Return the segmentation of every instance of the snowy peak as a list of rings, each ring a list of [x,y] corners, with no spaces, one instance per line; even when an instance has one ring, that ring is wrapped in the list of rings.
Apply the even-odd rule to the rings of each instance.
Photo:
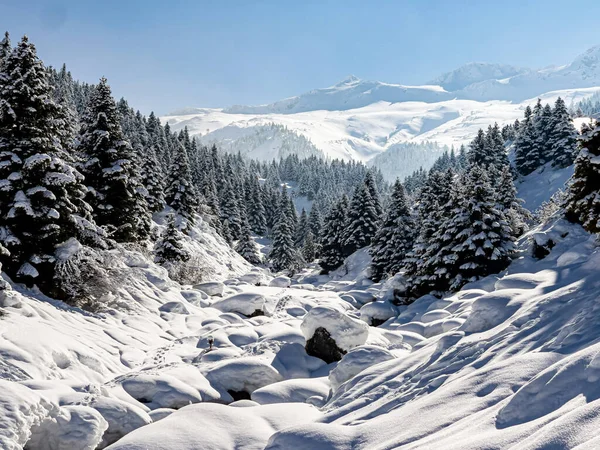
[[[521,68],[509,65],[484,63],[479,63],[471,62],[452,71],[445,73],[431,81],[429,84],[438,85],[449,91],[456,91],[464,88],[472,84],[492,79],[497,80],[505,79],[517,75],[524,73],[529,72],[529,69]]]
[[[313,90],[295,97],[291,97],[268,105],[252,106],[244,106],[238,105],[227,108],[223,112],[237,114],[292,114],[304,112],[321,110],[328,111],[343,111],[362,107],[379,102],[395,103],[399,102],[418,101],[429,103],[450,99],[451,97],[444,89],[438,86],[408,86],[396,84],[391,84],[374,81],[363,80],[351,75],[340,82],[330,87]]]

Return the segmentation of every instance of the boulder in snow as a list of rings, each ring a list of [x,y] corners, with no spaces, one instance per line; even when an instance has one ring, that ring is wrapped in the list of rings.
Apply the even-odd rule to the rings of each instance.
[[[186,315],[190,313],[182,302],[174,301],[171,302],[168,302],[164,304],[159,307],[159,311],[163,312],[179,314],[184,314]]]
[[[352,318],[345,314],[335,309],[329,307],[321,306],[312,309],[305,315],[301,325],[301,329],[306,339],[306,350],[309,355],[320,358],[329,363],[340,360],[345,353],[354,348],[365,343],[368,337],[368,325],[364,322],[360,320]]]

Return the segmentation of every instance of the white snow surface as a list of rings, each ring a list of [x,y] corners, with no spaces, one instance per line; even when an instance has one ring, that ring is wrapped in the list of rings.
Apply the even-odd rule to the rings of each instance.
[[[599,250],[595,237],[557,217],[519,239],[519,252],[507,270],[466,286],[459,292],[440,299],[428,295],[407,306],[398,306],[395,314],[379,327],[371,327],[360,318],[389,316],[391,288],[402,285],[401,275],[381,285],[366,280],[368,255],[364,249],[351,256],[339,273],[324,277],[311,268],[285,283],[271,286],[269,272],[260,272],[261,286],[255,284],[257,271],[236,260],[216,237],[211,250],[221,273],[214,279],[222,282],[212,294],[171,281],[165,271],[137,252],[121,251],[123,276],[103,312],[88,313],[45,297],[36,290],[12,284],[12,290],[0,291],[0,448],[13,449],[218,449],[465,449],[594,449],[600,445],[600,387]],[[304,344],[318,326],[324,326],[347,353],[339,363],[328,364],[305,353]],[[260,299],[269,315],[252,317],[217,306],[229,299]],[[543,260],[531,257],[532,241],[549,235],[556,244]],[[526,178],[520,186],[523,195],[538,202],[544,200],[535,191],[535,178]],[[565,174],[548,168],[538,176],[557,181]],[[233,400],[242,393],[253,400]]]

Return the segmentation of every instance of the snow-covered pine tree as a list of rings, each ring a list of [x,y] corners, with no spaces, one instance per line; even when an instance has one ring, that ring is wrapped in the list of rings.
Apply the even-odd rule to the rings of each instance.
[[[536,138],[535,142],[540,158],[540,166],[551,160],[552,155],[551,142],[551,134],[553,126],[553,118],[552,109],[548,103],[542,109],[535,123],[535,130]]]
[[[570,166],[573,162],[576,154],[578,133],[574,126],[564,101],[559,97],[556,101],[552,116],[551,130],[549,134],[550,158],[554,167],[563,168]]]
[[[383,210],[380,199],[374,174],[372,170],[369,170],[365,175],[365,177],[363,181],[367,188],[370,196],[378,218],[381,218],[383,214]]]
[[[238,198],[230,181],[225,179],[222,185],[224,186],[222,192],[222,198],[220,206],[221,220],[222,224],[227,220],[229,231],[233,240],[240,240],[242,224],[242,219],[238,202]]]
[[[102,78],[92,93],[86,112],[81,123],[78,150],[84,157],[81,167],[88,189],[87,201],[92,205],[96,222],[107,229],[111,237],[120,242],[143,241],[150,233],[150,215],[139,176],[139,169],[134,163],[134,155],[130,144],[124,138],[119,122],[119,114],[106,79]]]
[[[504,144],[504,140],[498,124],[496,122],[493,126],[489,126],[486,136],[486,148],[489,160],[488,164],[500,170],[504,167],[509,165],[508,156]]]
[[[404,263],[405,272],[409,282],[409,290],[413,291],[411,295],[416,296],[415,292],[427,292],[431,290],[428,285],[430,273],[428,275],[426,265],[428,252],[432,253],[430,249],[434,234],[443,227],[443,222],[451,215],[454,203],[452,198],[454,173],[450,170],[444,172],[431,172],[422,190],[418,201],[416,227],[418,233],[412,249],[407,253]]]
[[[309,230],[306,235],[302,249],[302,255],[304,259],[307,263],[310,263],[316,259],[318,253],[317,246],[313,233]]]
[[[336,204],[331,207],[330,211],[324,218],[320,241],[321,247],[319,254],[319,264],[325,273],[335,270],[343,264],[345,256],[342,248],[349,204],[348,197],[344,194],[340,200]]]
[[[486,140],[485,133],[483,129],[479,129],[476,136],[469,145],[468,158],[470,164],[489,164],[486,145]]]
[[[389,206],[385,214],[384,220],[374,237],[370,252],[372,256],[372,271],[371,278],[375,281],[380,281],[387,274],[397,273],[401,268],[407,253],[412,249],[415,233],[415,224],[410,212],[402,183],[397,179],[393,187]]]
[[[10,37],[8,31],[6,31],[4,35],[4,37],[0,43],[0,71],[1,69],[3,60],[6,59],[11,52],[12,46],[11,48],[11,44]]]
[[[261,259],[259,254],[255,243],[251,236],[249,224],[245,220],[242,225],[242,229],[240,238],[236,246],[235,250],[247,261],[251,264],[256,265],[261,264]]]
[[[443,236],[443,247],[433,260],[437,267],[434,273],[442,283],[436,287],[440,291],[446,282],[449,289],[458,290],[465,284],[490,274],[499,272],[508,266],[511,256],[515,248],[513,235],[505,215],[496,205],[496,195],[486,171],[482,167],[474,166],[463,178],[458,206],[443,224],[434,237]]]
[[[190,257],[189,253],[185,250],[183,243],[183,237],[176,225],[176,215],[172,213],[167,216],[167,225],[160,238],[155,244],[154,251],[156,262],[163,265],[174,264],[187,261]]]
[[[524,120],[521,123],[519,131],[515,141],[515,165],[519,174],[524,175],[528,175],[538,168],[541,164],[541,159],[536,142],[536,135],[533,114],[531,109],[528,105],[525,110]]]
[[[164,175],[156,153],[154,145],[149,145],[144,150],[144,154],[141,160],[141,179],[146,191],[146,201],[151,212],[160,212],[165,206],[165,197],[164,193],[165,189],[164,179]]]
[[[509,165],[503,167],[498,177],[498,181],[491,180],[493,185],[495,185],[496,199],[498,208],[503,211],[506,216],[512,231],[512,235],[515,237],[522,235],[527,229],[527,221],[532,219],[531,213],[522,206],[523,201],[517,197],[517,190],[514,183],[513,174]]]
[[[303,247],[305,239],[307,234],[310,230],[308,222],[308,216],[304,207],[302,210],[296,226],[294,241],[295,246],[300,249]]]
[[[376,203],[371,196],[366,182],[357,186],[348,210],[346,228],[344,235],[343,249],[345,256],[349,256],[359,249],[371,244],[372,240],[376,233],[381,216],[377,214]]]
[[[290,199],[284,186],[281,194],[279,206],[279,212],[277,221],[273,229],[273,237],[272,248],[269,254],[269,258],[272,268],[277,272],[285,270],[291,274],[295,273],[303,266],[304,262],[300,253],[294,246],[294,235],[295,229],[292,217],[293,213],[290,208]]]
[[[91,207],[84,201],[85,191],[82,175],[64,160],[69,159],[69,149],[64,148],[62,144],[70,130],[64,120],[65,114],[54,101],[47,71],[27,37],[23,37],[19,44],[4,59],[0,75],[0,242],[10,253],[4,250],[0,251],[0,258],[5,270],[15,281],[24,282],[30,285],[36,283],[46,293],[65,298],[55,278],[56,248],[69,239],[74,238],[84,245],[105,246],[103,235],[91,220]]]
[[[321,214],[317,205],[313,204],[310,211],[308,219],[310,230],[316,242],[318,242],[321,231],[323,226]]]
[[[248,219],[250,223],[251,230],[259,236],[265,236],[267,232],[267,228],[266,213],[264,205],[262,192],[260,184],[256,176],[251,176],[251,179],[249,183],[249,191],[250,201],[248,207]]]
[[[170,206],[181,216],[186,218],[190,224],[194,222],[194,215],[198,212],[200,203],[200,196],[195,187],[192,180],[189,161],[187,152],[182,142],[175,140],[174,145],[174,151],[172,155],[171,165],[167,182],[167,188],[165,198],[166,203]]]
[[[600,233],[600,121],[595,121],[581,130],[582,134],[579,144],[580,150],[575,162],[575,168],[574,173],[569,183],[565,203],[565,216],[571,222],[580,224],[590,233]]]

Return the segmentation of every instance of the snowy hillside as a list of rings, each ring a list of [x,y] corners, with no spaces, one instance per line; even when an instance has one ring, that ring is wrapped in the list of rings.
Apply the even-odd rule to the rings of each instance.
[[[264,146],[259,140],[267,140],[270,133],[264,134],[272,124],[278,124],[290,131],[305,137],[311,144],[300,146],[298,151],[306,154],[312,151],[312,145],[328,157],[349,160],[367,161],[400,143],[417,143],[429,141],[448,146],[466,144],[476,135],[478,129],[497,122],[502,126],[522,117],[525,106],[535,104],[536,98],[530,98],[520,103],[452,99],[432,103],[417,101],[391,103],[382,101],[358,108],[338,111],[320,110],[288,114],[229,114],[223,110],[206,109],[194,114],[167,116],[161,118],[177,131],[187,127],[192,135],[201,136],[201,140],[208,143],[217,142],[255,158],[269,160],[280,151],[285,153],[285,147],[273,141]],[[543,102],[554,102],[560,95],[568,105],[588,97],[599,91],[599,88],[571,89],[548,92],[540,96]],[[420,161],[406,161],[408,174],[419,167]],[[254,142],[245,143],[244,139],[255,134]]]
[[[248,144],[238,139],[254,133],[247,128],[258,127],[255,134],[260,134],[264,126],[276,124],[305,137],[328,157],[367,161],[398,143],[436,141],[441,145],[456,146],[469,142],[480,127],[484,128],[496,121],[503,125],[522,117],[522,111],[526,105],[533,104],[538,96],[544,101],[554,101],[560,94],[569,106],[600,91],[600,47],[593,47],[569,64],[558,67],[535,70],[497,64],[471,63],[443,75],[422,86],[410,86],[363,80],[352,76],[328,88],[318,89],[267,105],[253,106],[234,106],[223,109],[187,108],[162,117],[176,132],[187,126],[192,135],[201,135],[204,142],[222,142],[224,147],[229,147],[260,159],[270,159],[280,151],[286,153],[277,139],[265,146],[261,144]],[[418,162],[406,161],[408,173],[420,167]],[[298,152],[308,152],[303,146]]]

